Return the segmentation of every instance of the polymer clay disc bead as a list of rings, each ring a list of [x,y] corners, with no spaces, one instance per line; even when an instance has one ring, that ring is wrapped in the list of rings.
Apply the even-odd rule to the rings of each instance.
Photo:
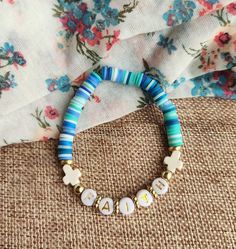
[[[160,178],[156,178],[152,183],[152,188],[157,194],[157,195],[161,196],[168,192],[169,185],[167,181],[162,178],[158,177]]]
[[[86,206],[92,206],[94,203],[97,197],[97,194],[95,190],[91,189],[86,189],[82,192],[81,197],[81,199],[82,203]]]
[[[122,198],[119,202],[119,210],[122,214],[126,216],[127,215],[129,215],[133,213],[135,209],[135,207],[134,203],[132,199],[128,197],[126,197]]]
[[[114,209],[114,203],[112,199],[107,197],[108,198],[102,198],[99,203],[98,208],[101,213],[101,214],[106,215],[111,215],[113,213]]]
[[[139,191],[138,192],[136,195],[136,196],[139,206],[143,207],[147,207],[151,205],[153,201],[153,197],[151,193],[147,190],[145,189],[143,189]]]

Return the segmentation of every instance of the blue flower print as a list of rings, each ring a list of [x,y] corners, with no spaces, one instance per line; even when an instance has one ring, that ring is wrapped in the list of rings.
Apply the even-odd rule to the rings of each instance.
[[[96,17],[96,15],[90,12],[86,12],[83,16],[82,20],[84,24],[85,25],[90,27],[91,26],[94,24]]]
[[[112,0],[94,0],[94,8],[93,10],[98,13],[99,13],[104,9],[108,7],[111,1]]]
[[[52,92],[58,89],[59,90],[62,92],[68,92],[70,89],[71,85],[71,81],[67,75],[63,75],[65,76],[62,76],[58,79],[47,79],[46,81],[47,87],[50,92]]]
[[[105,30],[106,24],[105,25],[105,20],[100,20],[102,19],[96,21],[96,28],[100,31]]]
[[[17,70],[19,66],[24,66],[26,65],[26,61],[23,55],[20,51],[15,51],[15,49],[13,45],[8,42],[5,42],[0,48],[0,69],[4,68],[8,68],[12,66],[14,66]],[[4,74],[0,74],[0,96],[1,96],[3,91],[8,91],[12,88],[16,88],[17,84],[15,80],[15,75],[14,75],[9,71],[8,71]]]
[[[118,9],[114,9],[109,7],[105,8],[104,8],[101,13],[105,20],[106,26],[109,27],[110,25],[115,26],[119,24],[119,18],[118,20],[119,14],[119,13]]]
[[[236,99],[236,72],[235,72],[231,70],[226,70],[222,71],[214,72],[216,82],[210,84],[210,86],[214,95],[216,96],[225,98],[230,99]]]
[[[24,59],[23,55],[18,52],[14,52],[13,55],[12,60],[12,64],[14,64],[14,63],[18,65],[23,66],[26,64],[26,60]]]
[[[127,14],[132,12],[138,4],[140,0],[127,0],[128,2],[122,5],[121,9],[111,7],[111,0],[93,0],[88,3],[88,1],[78,0],[55,0],[58,4],[54,4],[53,11],[54,12],[53,16],[59,19],[62,25],[64,33],[60,32],[58,36],[67,42],[75,35],[76,41],[76,52],[85,56],[95,64],[102,58],[97,51],[92,48],[102,43],[105,43],[107,52],[117,41],[118,43],[120,31],[119,29],[113,29],[113,26],[116,26],[120,23],[125,21]],[[61,41],[58,44],[58,48],[64,49],[64,46]]]
[[[168,38],[170,37],[165,37],[164,35],[160,34],[159,39],[160,39],[158,43],[157,41],[157,45],[161,46],[162,47],[167,49],[169,55],[170,54],[172,53],[172,52],[177,50],[177,48],[173,45],[173,41],[175,40]]]
[[[4,43],[3,47],[5,52],[7,53],[11,52],[9,53],[14,53],[14,46],[7,42],[5,43]]]
[[[8,72],[3,76],[4,75],[0,75],[0,98],[1,96],[3,91],[8,91],[11,89],[9,88],[14,88],[18,85],[17,84],[15,81],[15,76],[9,72]]]
[[[2,59],[2,62],[5,61],[5,65],[0,65],[0,69],[1,68],[11,65],[15,65],[17,68],[17,65],[23,66],[26,65],[26,61],[23,56],[21,52],[19,51],[15,51],[13,45],[7,42],[1,47],[0,48],[0,63]]]
[[[168,11],[163,14],[163,18],[166,22],[168,26],[172,26],[187,22],[192,18],[194,11],[195,8],[196,10],[196,4],[193,2],[195,1],[185,0],[174,0],[173,5]]]
[[[207,2],[213,5],[219,2],[219,0],[207,0]]]
[[[191,91],[192,96],[200,96],[204,97],[210,95],[211,93],[209,86],[212,81],[213,75],[213,73],[209,73],[202,76],[199,76],[191,80],[193,82],[194,86]]]
[[[94,34],[90,29],[86,29],[85,31],[84,29],[83,35],[84,37],[90,40],[92,40],[93,39],[95,35]]]
[[[68,92],[70,88],[71,84],[71,82],[68,76],[66,75],[61,77],[60,77],[57,82],[58,86],[58,89],[62,92]]]
[[[73,14],[78,20],[82,18],[83,14],[83,11],[77,6],[79,5],[75,5],[75,4],[71,6],[72,8],[72,12]]]
[[[221,54],[221,58],[226,62],[227,62],[226,68],[229,69],[231,69],[235,67],[236,65],[236,56],[232,56],[229,52],[222,52]]]

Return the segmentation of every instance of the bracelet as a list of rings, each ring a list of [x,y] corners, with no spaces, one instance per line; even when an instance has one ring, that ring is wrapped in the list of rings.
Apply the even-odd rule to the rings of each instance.
[[[183,141],[180,124],[175,105],[169,100],[167,95],[162,88],[157,80],[147,76],[144,73],[138,72],[137,73],[110,67],[103,66],[101,72],[101,76],[93,71],[77,90],[75,96],[73,97],[65,114],[62,129],[59,140],[58,149],[58,157],[61,162],[65,175],[63,178],[64,185],[72,185],[76,194],[80,195],[81,202],[86,206],[94,206],[104,215],[110,215],[116,212],[124,215],[128,215],[134,212],[135,207],[147,207],[151,205],[154,199],[153,197],[158,198],[168,192],[169,187],[169,183],[176,170],[182,170],[183,164],[180,158],[181,153],[180,151]],[[151,186],[146,189],[140,189],[134,197],[124,197],[115,202],[111,197],[99,197],[96,191],[92,189],[83,187],[80,183],[81,172],[77,167],[73,167],[73,159],[72,154],[73,140],[76,134],[77,123],[84,106],[91,95],[102,80],[107,80],[126,85],[139,87],[143,90],[149,92],[155,103],[163,113],[169,148],[171,155],[164,158],[164,164],[167,165],[167,169],[158,177],[152,182]]]

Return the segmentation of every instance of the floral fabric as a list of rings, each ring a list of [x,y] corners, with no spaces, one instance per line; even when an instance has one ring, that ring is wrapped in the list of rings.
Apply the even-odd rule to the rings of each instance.
[[[1,33],[0,40],[0,146],[12,143],[58,138],[65,109],[70,99],[90,70],[99,70],[101,65],[105,64],[135,71],[143,71],[147,74],[159,80],[163,87],[169,94],[171,98],[179,98],[203,96],[213,96],[236,100],[236,2],[224,0],[168,0],[164,1],[156,0],[124,0],[120,1],[102,0],[43,0],[39,1],[23,0],[0,0]],[[136,110],[152,102],[151,97],[137,89],[125,87],[108,82],[103,82],[91,97],[83,112],[79,123],[78,132],[98,124],[109,121]]]

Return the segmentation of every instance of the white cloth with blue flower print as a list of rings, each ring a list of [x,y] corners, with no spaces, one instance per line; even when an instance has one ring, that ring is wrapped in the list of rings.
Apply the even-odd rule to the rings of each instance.
[[[159,80],[162,85],[172,98],[180,98],[200,96],[217,96],[230,99],[236,99],[236,2],[224,0],[169,0],[165,1],[153,0],[142,1],[134,0],[113,1],[109,0],[90,0],[86,1],[66,0],[44,0],[40,1],[20,0],[0,0],[1,23],[0,50],[0,146],[13,143],[46,140],[58,137],[65,109],[70,99],[81,82],[85,79],[87,72],[104,64],[129,70],[142,71]],[[138,109],[152,102],[149,96],[137,89],[125,87],[108,82],[103,82],[92,96],[81,117],[78,127],[78,132],[96,125],[113,120]]]

